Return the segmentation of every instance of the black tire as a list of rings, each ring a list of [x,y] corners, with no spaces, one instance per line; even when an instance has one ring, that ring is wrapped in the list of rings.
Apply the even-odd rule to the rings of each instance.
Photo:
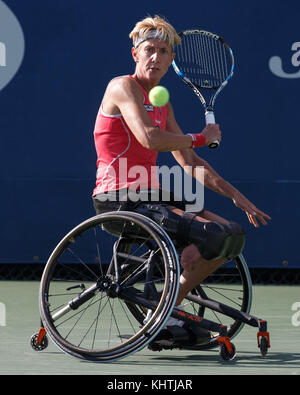
[[[232,351],[230,352],[228,351],[226,346],[224,342],[220,347],[220,349],[219,353],[221,357],[224,361],[231,361],[235,359],[236,357],[236,349],[234,345],[234,344],[231,343]]]
[[[262,356],[266,356],[268,352],[268,341],[267,337],[263,336],[260,340],[259,346],[260,350]]]
[[[42,351],[48,347],[48,339],[46,335],[45,335],[40,343],[37,342],[39,333],[35,333],[37,334],[33,334],[30,339],[30,344],[33,350],[38,352]]]
[[[153,221],[139,214],[119,211],[106,213],[91,218],[78,225],[65,236],[53,251],[45,267],[40,286],[40,310],[41,318],[49,336],[63,351],[81,359],[96,361],[112,361],[129,355],[146,346],[156,335],[164,325],[174,307],[177,296],[180,271],[177,255],[173,244],[165,232]],[[145,310],[150,308],[153,312],[151,319],[145,324],[140,325],[134,320],[130,311],[133,305]]]

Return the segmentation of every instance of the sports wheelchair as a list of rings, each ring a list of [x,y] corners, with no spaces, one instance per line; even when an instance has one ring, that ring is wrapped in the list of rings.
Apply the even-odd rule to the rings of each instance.
[[[156,351],[175,348],[193,350],[203,350],[218,347],[221,358],[228,362],[236,357],[236,349],[231,339],[238,334],[245,324],[258,328],[257,341],[261,354],[266,356],[270,343],[266,321],[250,315],[252,296],[252,282],[247,265],[242,255],[227,263],[191,291],[182,302],[183,310],[174,307],[177,297],[181,270],[176,244],[158,224],[144,215],[127,211],[116,211],[101,214],[84,221],[69,232],[59,243],[53,251],[45,267],[40,284],[39,297],[41,328],[30,340],[34,350],[40,351],[46,348],[48,344],[47,334],[64,352],[81,359],[102,362],[109,362],[131,355],[147,346],[151,350]],[[183,326],[174,331],[166,325],[170,316],[184,322]],[[209,331],[210,336],[205,338],[200,334],[204,329]],[[164,332],[169,333],[169,338],[159,336]]]

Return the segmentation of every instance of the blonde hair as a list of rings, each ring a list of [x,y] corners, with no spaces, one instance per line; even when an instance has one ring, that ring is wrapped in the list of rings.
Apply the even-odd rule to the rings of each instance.
[[[181,40],[174,27],[163,18],[156,15],[157,16],[151,17],[147,17],[141,21],[137,22],[134,29],[130,32],[129,37],[133,40],[133,44],[136,48],[144,41],[145,41],[149,38],[158,38],[162,40],[167,42],[172,48],[176,45],[180,44]]]

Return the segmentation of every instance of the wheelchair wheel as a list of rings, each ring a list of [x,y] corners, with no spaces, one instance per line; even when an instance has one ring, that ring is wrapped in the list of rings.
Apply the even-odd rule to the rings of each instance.
[[[40,286],[40,310],[41,318],[49,336],[62,350],[71,355],[82,359],[102,362],[115,360],[129,355],[146,346],[163,327],[173,309],[177,296],[180,272],[177,254],[173,244],[166,233],[153,221],[139,214],[119,211],[106,213],[91,218],[77,226],[64,237],[53,251],[45,267]],[[152,310],[152,316],[145,324],[134,319],[131,312],[132,308],[142,312]]]

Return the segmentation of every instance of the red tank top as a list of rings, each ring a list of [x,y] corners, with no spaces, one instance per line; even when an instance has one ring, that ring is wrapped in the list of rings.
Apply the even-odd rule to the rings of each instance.
[[[94,138],[97,155],[97,173],[96,186],[93,192],[93,196],[104,192],[116,190],[124,188],[139,189],[155,189],[159,188],[158,174],[156,164],[158,152],[146,148],[141,145],[127,125],[122,115],[113,115],[105,114],[100,106],[95,125],[94,132]],[[161,130],[165,130],[168,113],[166,106],[159,108],[152,106],[145,90],[139,85],[144,95],[144,106],[150,117],[154,126],[158,126]]]

